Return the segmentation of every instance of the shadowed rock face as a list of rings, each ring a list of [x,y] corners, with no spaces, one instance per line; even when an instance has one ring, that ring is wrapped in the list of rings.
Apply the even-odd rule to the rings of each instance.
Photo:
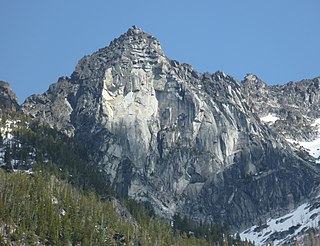
[[[20,110],[20,106],[19,106],[17,97],[15,93],[12,90],[9,84],[3,81],[0,81],[0,117],[3,113],[16,112]]]
[[[266,126],[250,111],[250,104],[243,94],[243,86],[231,77],[221,72],[200,74],[189,65],[171,60],[164,55],[159,43],[155,38],[137,28],[132,28],[108,46],[80,60],[71,78],[63,77],[44,94],[29,97],[22,106],[24,112],[41,119],[83,142],[97,168],[108,175],[108,179],[119,193],[138,200],[150,201],[158,213],[168,217],[178,212],[197,220],[231,224],[232,229],[240,229],[276,213],[282,213],[292,208],[311,196],[318,183],[319,171],[317,167],[299,158],[290,148],[285,141]]]

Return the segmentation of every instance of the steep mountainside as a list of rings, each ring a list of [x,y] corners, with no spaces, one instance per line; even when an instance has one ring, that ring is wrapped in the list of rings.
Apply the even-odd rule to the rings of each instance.
[[[122,198],[121,202],[111,194],[115,194],[106,183],[106,179],[102,173],[87,164],[88,160],[83,149],[75,140],[50,127],[13,110],[7,109],[0,121],[0,233],[0,245],[116,245],[222,245],[227,243],[231,245],[254,245],[249,242],[242,242],[239,235],[230,234],[228,227],[214,224],[198,224],[188,219],[176,216],[172,224],[156,215],[148,203],[140,203]]]
[[[320,163],[320,95],[319,91],[320,81],[320,77],[309,80],[303,80],[299,82],[292,82],[282,85],[269,86],[252,74],[245,77],[242,83],[243,91],[251,110],[257,114],[261,121],[265,123],[276,132],[281,135],[296,149],[300,151],[300,155],[310,160]],[[307,157],[308,152],[312,157]]]
[[[292,82],[282,85],[269,86],[253,74],[248,74],[242,82],[243,92],[251,110],[256,113],[260,120],[286,139],[297,152],[304,158],[316,163],[320,164],[320,125],[319,90],[320,78],[318,77],[313,79],[296,82]],[[319,233],[317,229],[308,229],[311,227],[315,228],[319,227],[319,197],[314,198],[305,203],[281,217],[277,217],[271,218],[262,224],[253,226],[241,234],[241,238],[247,238],[256,242],[262,245],[269,243],[276,245],[291,245],[295,241],[300,245],[319,245],[318,239],[313,239],[310,235]],[[306,242],[307,237],[315,241],[314,243]]]
[[[279,133],[284,135],[287,139],[293,139],[299,141],[310,141],[315,139],[318,135],[318,129],[316,120],[320,117],[320,76],[311,80],[303,80],[299,82],[292,82],[282,85],[269,86],[254,75],[251,74],[246,76],[242,84],[244,91],[244,95],[247,99],[252,111],[258,114],[263,119],[267,120],[274,119],[269,122],[272,128]],[[266,116],[274,116],[271,118]]]
[[[8,112],[16,112],[20,110],[20,106],[19,106],[17,97],[13,91],[12,90],[8,83],[5,82],[0,80],[0,116]]]
[[[189,65],[171,60],[165,56],[158,41],[153,37],[134,26],[107,47],[85,57],[80,61],[71,77],[62,77],[43,94],[30,96],[22,106],[24,112],[53,126],[84,143],[90,158],[97,168],[106,174],[108,180],[117,192],[139,201],[150,201],[157,212],[164,216],[169,217],[176,213],[188,216],[198,221],[206,221],[229,224],[234,230],[244,228],[275,215],[280,215],[299,205],[316,194],[319,181],[319,168],[315,163],[309,162],[297,155],[283,138],[273,131],[252,112],[254,107],[243,92],[243,86],[231,77],[221,72],[200,74]]]

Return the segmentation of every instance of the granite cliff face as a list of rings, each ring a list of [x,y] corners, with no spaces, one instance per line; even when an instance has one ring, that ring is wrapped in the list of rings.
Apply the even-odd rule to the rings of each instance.
[[[84,143],[94,166],[108,175],[108,180],[118,192],[136,200],[150,201],[156,211],[164,216],[169,217],[176,213],[188,216],[196,220],[209,221],[217,223],[228,223],[234,229],[244,228],[276,214],[282,214],[303,202],[314,195],[319,182],[319,169],[314,163],[306,161],[297,155],[283,138],[260,120],[254,112],[259,111],[261,115],[268,113],[255,108],[258,101],[264,88],[249,79],[242,84],[222,72],[200,74],[189,65],[171,60],[165,56],[158,41],[153,37],[135,27],[113,41],[109,46],[81,59],[71,77],[61,77],[56,84],[51,85],[46,93],[29,97],[22,106],[24,112],[44,121]],[[251,100],[252,95],[250,86],[255,86],[257,95]],[[308,100],[300,100],[305,104]]]

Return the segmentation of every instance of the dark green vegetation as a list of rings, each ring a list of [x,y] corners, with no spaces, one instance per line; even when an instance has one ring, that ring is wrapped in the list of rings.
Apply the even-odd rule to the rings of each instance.
[[[119,198],[124,207],[112,197],[115,195],[105,182],[102,173],[88,165],[90,161],[82,147],[67,137],[53,129],[32,121],[28,118],[16,116],[14,120],[18,123],[11,133],[15,136],[9,141],[2,141],[2,147],[4,154],[5,171],[0,169],[0,245],[5,245],[12,241],[17,245],[66,245],[205,245],[250,245],[249,243],[241,242],[239,237],[231,238],[227,228],[215,225],[198,224],[175,215],[173,225],[155,215],[150,206]],[[12,173],[12,169],[27,170],[32,166],[33,174],[28,174],[21,171]],[[129,219],[118,210],[126,211],[126,206],[134,218]],[[6,124],[8,118],[3,118],[2,127]]]
[[[82,146],[76,143],[71,139],[46,125],[35,122],[26,117],[16,116],[11,120],[19,122],[13,131],[14,139],[4,145],[5,150],[4,161],[6,164],[5,168],[9,169],[29,169],[31,165],[33,170],[41,170],[52,174],[61,179],[65,180],[79,187],[87,188],[91,187],[97,192],[101,194],[110,193],[111,191],[105,181],[106,180],[102,173],[88,165],[89,161]],[[2,122],[3,126],[7,120],[7,117],[3,117]],[[12,159],[19,161],[12,165]]]
[[[149,217],[148,210],[134,203],[130,204],[138,221],[138,225],[129,222],[117,213],[111,201],[104,201],[91,191],[86,191],[74,187],[70,184],[60,181],[53,175],[36,173],[32,175],[21,173],[11,173],[0,170],[0,230],[1,234],[0,245],[4,245],[10,241],[20,244],[35,245],[39,242],[46,245],[78,245],[103,245],[126,244],[133,242],[142,245],[209,245],[213,244],[214,239],[207,240],[203,237],[197,237],[190,233],[181,232],[172,228],[168,223],[156,216]],[[236,245],[247,245],[228,237],[230,246],[232,241]],[[222,243],[227,244],[227,239],[221,234]]]

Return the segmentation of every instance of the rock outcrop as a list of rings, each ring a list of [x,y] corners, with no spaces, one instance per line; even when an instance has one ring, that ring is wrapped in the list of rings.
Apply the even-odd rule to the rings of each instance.
[[[0,115],[7,113],[16,112],[20,110],[20,106],[19,106],[17,97],[15,93],[12,90],[10,86],[7,82],[1,81],[0,82]]]
[[[282,85],[269,86],[254,75],[248,74],[242,82],[244,96],[247,100],[250,106],[252,111],[256,113],[260,118],[270,115],[276,116],[276,121],[269,124],[271,128],[288,139],[291,139],[299,141],[310,141],[316,138],[319,134],[317,125],[315,121],[320,118],[320,76],[311,80],[303,80],[299,82],[292,82]]]
[[[297,206],[314,194],[319,183],[319,168],[314,164],[301,159],[290,147],[285,140],[260,121],[256,114],[252,113],[254,106],[244,94],[243,86],[233,78],[221,72],[200,74],[189,65],[171,60],[164,55],[159,43],[155,38],[135,27],[112,42],[109,46],[81,59],[71,77],[63,77],[44,94],[31,96],[22,104],[23,111],[54,126],[84,143],[93,162],[99,170],[106,173],[109,181],[117,192],[139,201],[149,201],[157,212],[168,218],[177,212],[197,220],[219,223],[227,223],[235,230],[250,226],[275,214],[283,213]],[[253,84],[259,92],[263,93],[263,86]]]

